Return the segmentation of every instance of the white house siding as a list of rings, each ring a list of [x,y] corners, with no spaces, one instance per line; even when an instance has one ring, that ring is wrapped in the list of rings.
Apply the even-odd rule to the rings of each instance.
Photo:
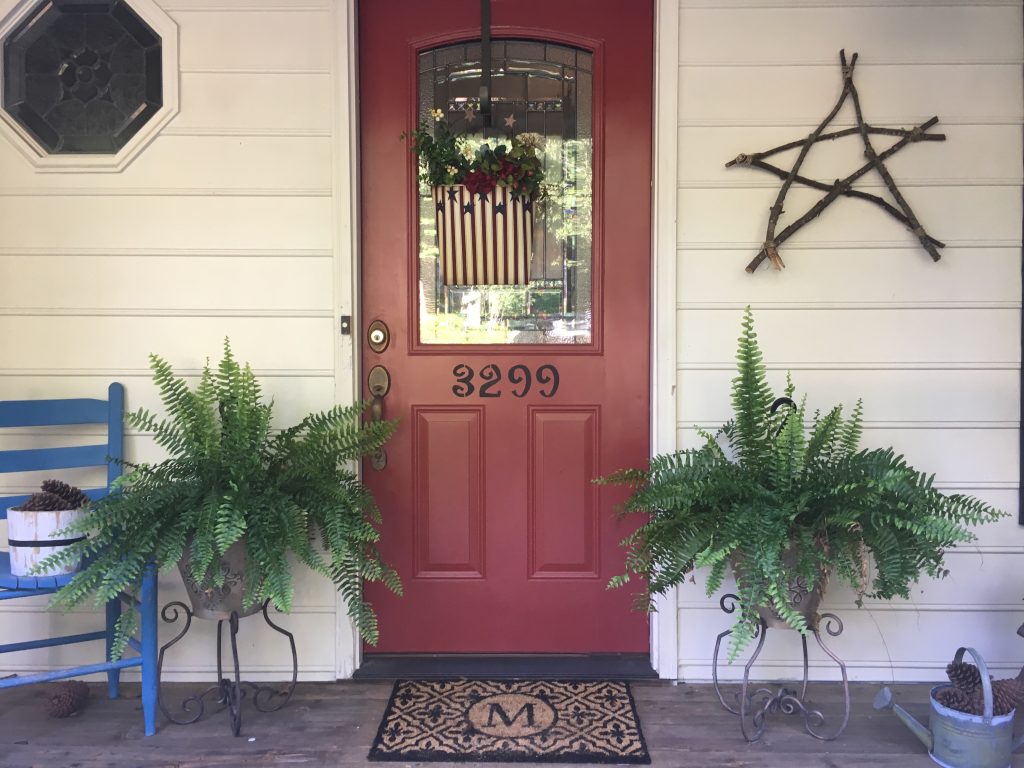
[[[884,2],[880,0],[679,0],[677,350],[659,350],[677,363],[678,443],[693,445],[695,426],[714,427],[729,416],[728,391],[741,308],[751,303],[776,385],[789,369],[814,407],[865,398],[867,444],[895,446],[951,490],[981,495],[1013,515],[980,531],[978,545],[949,555],[950,579],[915,590],[913,599],[855,609],[849,591],[833,588],[827,605],[846,620],[846,633],[834,643],[857,679],[936,679],[957,644],[978,646],[997,670],[1017,669],[1024,647],[1013,631],[1024,617],[1019,571],[1024,535],[1016,525],[1021,213],[1021,10],[1018,2]],[[163,0],[161,5],[180,27],[181,111],[122,173],[39,173],[4,139],[0,144],[0,398],[101,396],[112,379],[126,383],[129,408],[159,405],[146,368],[146,354],[156,352],[193,374],[229,335],[240,358],[251,361],[275,400],[279,424],[291,423],[310,410],[349,400],[353,389],[351,346],[336,335],[337,314],[351,312],[350,113],[344,107],[350,72],[344,0]],[[783,247],[787,271],[743,272],[761,239],[778,183],[756,170],[722,168],[727,159],[807,134],[833,104],[839,90],[838,48],[861,52],[857,78],[867,117],[875,124],[910,126],[937,113],[949,141],[909,146],[889,164],[928,231],[948,243],[941,262],[933,265],[908,233],[879,210],[856,201],[840,201]],[[352,636],[327,584],[303,576],[286,626],[296,631],[303,679],[330,679],[351,673]],[[697,582],[679,590],[679,677],[707,680],[714,637],[728,623]],[[98,618],[83,611],[69,616],[47,612],[42,601],[0,603],[0,643],[93,626]],[[283,676],[288,649],[250,618],[239,636],[246,669],[253,678]],[[204,624],[167,658],[172,678],[211,677],[212,626]],[[25,673],[97,656],[96,647],[80,646],[0,658],[0,671]],[[854,139],[813,150],[805,170],[830,180],[863,161]],[[763,673],[787,677],[795,670],[796,637],[774,632],[763,655]],[[128,455],[139,460],[158,456],[148,435],[130,435]],[[38,445],[46,436],[33,432],[8,437],[3,446]],[[816,196],[796,189],[786,201],[792,215]],[[181,595],[175,574],[163,578],[161,602]],[[29,490],[36,478],[4,479],[3,492]],[[833,674],[814,654],[814,675]]]
[[[180,27],[180,113],[122,173],[39,173],[7,139],[0,144],[0,399],[104,395],[110,380],[125,383],[129,408],[159,408],[159,398],[149,379],[147,355],[155,351],[180,370],[196,374],[207,357],[217,362],[226,335],[240,360],[250,360],[275,403],[278,425],[292,424],[308,412],[351,399],[351,375],[335,376],[342,355],[336,321],[339,263],[351,265],[351,248],[335,237],[337,200],[347,200],[347,189],[336,190],[333,160],[338,144],[335,65],[347,45],[335,45],[337,20],[331,0],[168,0],[159,4]],[[349,668],[351,639],[336,631],[336,597],[330,585],[299,570],[293,614],[279,620],[295,632],[303,679],[332,679]],[[46,611],[44,600],[0,602],[0,643],[92,627],[103,619],[87,611],[66,615]],[[255,617],[243,622],[239,641],[244,667],[251,678],[282,677],[291,664],[287,643]],[[170,677],[213,678],[213,624],[199,621],[188,639],[167,654]],[[0,673],[27,673],[59,664],[102,658],[100,643],[0,657]],[[160,456],[149,434],[131,434],[126,444],[130,459],[151,459]],[[176,572],[161,578],[161,603],[183,596]],[[28,491],[39,478],[4,479],[4,492]],[[40,443],[39,432],[10,436],[4,447]],[[12,7],[12,0],[0,0],[0,17]]]
[[[978,530],[978,543],[948,554],[949,579],[917,585],[909,601],[869,602],[858,611],[851,591],[834,585],[825,605],[845,620],[845,634],[831,642],[855,679],[937,680],[959,644],[979,648],[997,674],[1019,670],[1024,644],[1014,631],[1024,618],[1020,574],[1024,532],[1017,524],[1021,246],[1022,19],[1020,2],[889,2],[875,0],[681,0],[679,18],[678,140],[677,387],[678,445],[696,445],[695,428],[713,428],[730,416],[729,387],[742,308],[750,303],[773,383],[781,389],[788,369],[813,408],[865,399],[865,446],[893,446],[921,469],[934,472],[943,491],[974,494],[1012,513],[1005,521]],[[947,142],[910,145],[887,164],[928,233],[947,243],[940,263],[932,263],[909,232],[880,210],[861,201],[840,200],[780,248],[787,269],[777,273],[766,263],[752,276],[743,269],[758,250],[780,181],[758,170],[723,167],[736,154],[764,150],[807,135],[833,106],[841,88],[838,49],[860,53],[855,76],[866,118],[871,124],[910,127],[938,114]],[[679,677],[690,680],[708,679],[715,636],[730,624],[699,578],[678,590]],[[812,149],[802,172],[827,181],[846,175],[864,162],[859,139],[852,137]],[[758,674],[784,678],[796,672],[800,646],[794,633],[770,632]],[[789,221],[821,195],[795,187],[785,202]],[[822,654],[812,650],[812,675],[823,678],[837,675]],[[879,194],[885,187],[870,173],[858,185]],[[834,125],[853,125],[852,108],[848,104]]]

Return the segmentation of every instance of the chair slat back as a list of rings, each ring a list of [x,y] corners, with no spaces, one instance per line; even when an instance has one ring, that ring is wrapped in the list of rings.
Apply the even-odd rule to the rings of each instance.
[[[42,400],[0,401],[0,427],[58,426],[80,424],[107,423],[108,401],[97,399],[52,399]]]
[[[123,433],[124,387],[116,381],[108,387],[108,399],[68,399],[0,401],[0,428],[104,424],[107,428],[107,438],[105,444],[0,451],[0,473],[53,470],[107,465],[107,487],[85,490],[91,499],[97,499],[107,494],[111,483],[121,474],[122,468],[118,462],[109,459],[123,459]],[[23,502],[28,494],[0,497],[0,519],[6,518],[8,508]]]

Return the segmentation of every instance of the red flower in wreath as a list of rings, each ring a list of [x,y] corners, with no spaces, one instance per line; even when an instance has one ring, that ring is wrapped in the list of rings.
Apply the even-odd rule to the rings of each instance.
[[[494,190],[496,186],[496,182],[495,178],[480,170],[473,170],[466,174],[462,182],[472,194],[483,195],[488,194]]]
[[[523,173],[523,169],[519,164],[509,160],[510,159],[502,158],[499,176],[503,178],[510,178],[519,179]]]

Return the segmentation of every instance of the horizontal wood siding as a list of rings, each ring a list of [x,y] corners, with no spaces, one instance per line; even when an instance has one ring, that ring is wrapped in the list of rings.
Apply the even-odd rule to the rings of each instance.
[[[886,2],[871,0],[680,0],[677,237],[677,441],[683,447],[697,445],[697,428],[712,429],[730,416],[729,390],[742,308],[751,304],[773,386],[782,389],[787,369],[813,409],[864,399],[864,446],[893,446],[949,492],[973,493],[1007,510],[1012,517],[978,530],[978,543],[949,553],[950,578],[916,584],[910,600],[868,601],[858,610],[849,587],[832,584],[825,605],[845,621],[845,633],[832,643],[855,679],[937,680],[958,645],[974,645],[999,673],[1018,670],[1022,642],[1014,632],[1024,616],[1016,564],[1024,553],[1024,531],[1017,525],[1021,287],[1022,46],[1019,2]],[[866,118],[871,124],[909,127],[937,114],[948,141],[911,145],[888,162],[893,175],[928,232],[949,245],[934,264],[906,229],[869,203],[841,199],[779,249],[788,269],[778,273],[765,264],[752,276],[743,270],[759,248],[780,182],[757,169],[723,167],[735,155],[763,150],[807,135],[832,107],[840,89],[838,50],[859,51],[856,79]],[[679,589],[679,677],[707,680],[716,635],[730,625],[699,576]],[[857,137],[814,147],[803,171],[826,182],[846,175],[865,161]],[[771,632],[756,674],[780,679],[798,674],[799,643],[793,633]],[[821,195],[795,186],[787,198],[783,224],[797,217]],[[836,668],[812,649],[812,675],[835,678]],[[868,174],[857,185],[878,194],[885,190],[876,174]],[[852,110],[847,105],[834,124],[853,125]],[[784,169],[797,156],[795,150],[777,158]],[[725,677],[742,675],[742,664],[724,670]]]
[[[334,16],[330,2],[244,0],[169,0],[161,4],[179,26],[181,110],[167,127],[122,173],[37,173],[13,145],[0,140],[0,346],[0,399],[101,396],[112,379],[125,383],[129,408],[159,409],[159,397],[148,373],[148,353],[159,353],[184,373],[195,376],[207,358],[218,360],[224,337],[229,336],[237,356],[252,363],[275,407],[276,426],[293,424],[311,410],[329,407],[336,401],[335,255],[332,161],[334,150],[333,104]],[[297,566],[295,610],[280,623],[296,633],[302,677],[333,680],[337,669],[335,592],[330,584]],[[102,619],[87,609],[64,615],[46,611],[44,600],[0,602],[0,643],[96,626]],[[291,663],[287,643],[255,618],[244,620],[239,644],[245,670],[254,679],[282,678]],[[213,679],[213,624],[200,621],[185,645],[168,653],[168,678]],[[0,656],[0,673],[27,673],[60,664],[100,659],[103,648],[95,644]],[[3,437],[3,447],[46,444],[67,439],[86,441],[96,430],[25,430]],[[132,460],[157,460],[162,455],[150,435],[129,433],[126,450]],[[161,576],[161,603],[184,596],[176,571]],[[0,477],[3,491],[28,491],[40,476]],[[100,478],[80,471],[70,477],[85,483]],[[0,17],[12,6],[11,0],[0,0]]]

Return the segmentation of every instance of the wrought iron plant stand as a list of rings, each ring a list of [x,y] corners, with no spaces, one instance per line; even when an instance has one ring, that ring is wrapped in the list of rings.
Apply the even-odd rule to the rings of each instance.
[[[842,722],[833,732],[822,732],[827,719],[819,710],[810,708],[806,700],[809,666],[807,636],[801,635],[803,658],[803,678],[799,692],[783,685],[774,690],[767,687],[753,688],[750,682],[750,672],[764,645],[769,626],[763,616],[759,620],[759,625],[755,630],[756,648],[746,664],[740,691],[735,694],[736,705],[732,706],[727,702],[719,683],[718,668],[722,640],[733,633],[730,629],[719,634],[715,645],[712,670],[714,687],[721,704],[729,712],[739,716],[742,733],[747,742],[757,741],[764,735],[766,716],[777,713],[802,716],[805,730],[816,739],[828,741],[838,738],[848,725],[851,704],[846,664],[823,642],[821,628],[833,638],[842,634],[844,627],[840,617],[830,613],[815,613],[808,621],[812,633],[820,648],[839,666],[842,676],[844,710]],[[725,594],[720,600],[720,608],[730,615],[736,610],[739,599],[736,594]]]
[[[216,694],[215,704],[219,705],[218,712],[228,709],[233,736],[241,734],[241,704],[249,692],[255,708],[262,712],[273,712],[279,710],[290,700],[297,681],[297,651],[293,634],[274,623],[268,615],[269,601],[264,602],[260,610],[267,625],[289,639],[292,661],[292,678],[286,687],[262,686],[250,681],[241,680],[237,641],[240,619],[239,611],[231,611],[228,617],[217,620],[217,684],[182,700],[178,707],[183,715],[175,716],[166,707],[162,684],[162,674],[165,652],[181,640],[191,627],[194,612],[187,604],[176,600],[164,606],[161,612],[161,619],[167,623],[176,623],[184,613],[185,625],[176,636],[159,649],[157,672],[160,688],[158,701],[161,712],[173,723],[183,725],[195,723],[205,715],[207,697]],[[231,678],[224,676],[222,646],[224,623],[229,627],[233,674]]]

